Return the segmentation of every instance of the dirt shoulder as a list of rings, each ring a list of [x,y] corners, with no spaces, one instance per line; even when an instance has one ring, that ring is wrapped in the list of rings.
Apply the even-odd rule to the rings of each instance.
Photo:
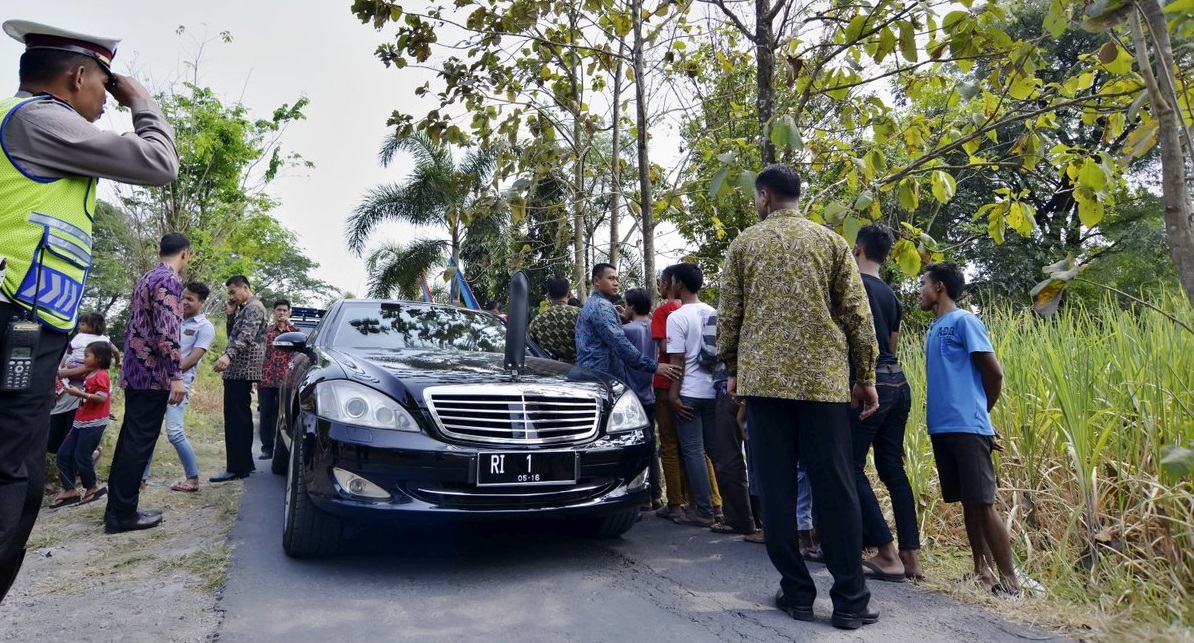
[[[216,591],[223,585],[232,551],[227,536],[237,513],[243,489],[241,481],[211,486],[205,479],[223,468],[224,458],[218,399],[195,394],[187,414],[188,434],[198,454],[201,470],[201,490],[195,494],[170,491],[169,486],[185,477],[175,453],[163,434],[156,449],[150,485],[141,495],[141,507],[162,509],[163,525],[151,530],[113,535],[103,534],[102,518],[105,501],[53,510],[44,507],[58,490],[57,482],[48,483],[42,511],[29,543],[29,552],[19,578],[0,608],[0,639],[16,641],[206,641],[212,639],[221,618],[214,608]],[[101,480],[106,479],[120,423],[114,422],[106,429],[98,472]],[[54,465],[50,459],[48,473],[53,477]]]

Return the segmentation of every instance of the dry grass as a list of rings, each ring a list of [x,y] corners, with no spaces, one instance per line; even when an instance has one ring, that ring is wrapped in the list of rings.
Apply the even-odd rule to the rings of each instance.
[[[995,311],[983,315],[1005,371],[1004,396],[992,416],[1007,449],[997,459],[1000,487],[996,505],[1007,519],[1018,564],[1026,576],[1044,585],[1045,597],[1012,602],[991,599],[986,593],[956,582],[971,566],[959,507],[940,504],[931,446],[924,428],[924,405],[915,403],[906,438],[907,464],[918,502],[933,586],[965,600],[986,604],[1016,618],[1066,630],[1079,637],[1113,640],[1185,640],[1194,621],[1194,483],[1167,479],[1157,467],[1164,446],[1190,443],[1194,436],[1194,337],[1156,313],[1124,311],[1109,303],[1093,311],[1070,310],[1044,321],[1021,312]],[[908,332],[901,354],[916,400],[924,400],[923,346]],[[1194,312],[1184,298],[1170,297],[1165,307],[1188,323],[1194,320]]]

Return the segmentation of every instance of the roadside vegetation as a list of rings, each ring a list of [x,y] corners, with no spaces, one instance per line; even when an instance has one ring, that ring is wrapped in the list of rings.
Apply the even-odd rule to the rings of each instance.
[[[992,598],[956,580],[971,569],[960,510],[940,502],[930,441],[924,429],[924,404],[914,404],[906,441],[908,473],[919,501],[930,569],[938,568],[931,585],[972,600],[979,600],[1016,618],[1063,629],[1076,636],[1119,640],[1189,637],[1188,623],[1194,622],[1194,489],[1190,479],[1168,474],[1160,462],[1170,446],[1189,446],[1194,438],[1194,335],[1155,311],[1126,309],[1113,300],[1090,306],[1071,306],[1044,320],[1027,309],[1002,307],[982,312],[1005,372],[1004,393],[992,416],[1004,449],[998,458],[1000,512],[1007,516],[1022,574],[1041,584],[1044,594],[1014,602]],[[924,400],[924,358],[921,334],[906,328],[900,355],[917,400]],[[1186,324],[1194,324],[1194,310],[1178,292],[1163,296],[1159,306]]]

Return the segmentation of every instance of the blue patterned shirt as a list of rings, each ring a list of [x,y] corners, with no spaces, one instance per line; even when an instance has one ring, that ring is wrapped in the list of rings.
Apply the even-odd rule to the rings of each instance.
[[[658,367],[657,361],[639,351],[626,336],[617,312],[612,303],[599,293],[593,293],[585,304],[577,321],[576,334],[577,365],[612,376],[629,385],[628,369],[653,373]]]

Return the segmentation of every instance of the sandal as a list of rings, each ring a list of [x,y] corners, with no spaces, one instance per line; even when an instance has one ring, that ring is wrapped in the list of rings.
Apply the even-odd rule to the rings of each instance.
[[[48,506],[49,509],[55,509],[76,504],[80,502],[80,498],[77,494],[73,496],[65,497],[57,497],[51,501],[51,502]]]
[[[191,493],[199,491],[199,487],[197,483],[194,487],[181,483],[176,483],[170,487],[171,490],[181,492],[186,492]]]
[[[86,494],[80,499],[79,504],[88,504],[106,495],[108,491],[106,487],[99,487],[94,493]]]
[[[902,583],[906,581],[903,572],[897,573],[884,572],[877,564],[869,560],[865,560],[861,563],[864,570],[864,577],[868,579],[891,582]]]
[[[706,527],[711,527],[716,524],[713,518],[705,518],[694,512],[684,512],[682,515],[673,519],[676,524],[687,526]]]
[[[1004,597],[1013,598],[1020,598],[1024,595],[1021,589],[1012,589],[1005,585],[1000,581],[990,588],[993,595]]]
[[[762,529],[759,529],[754,532],[743,537],[742,540],[749,543],[762,544],[766,544],[764,533]]]
[[[733,527],[725,523],[718,521],[710,526],[710,530],[716,533],[723,534],[734,534],[749,535],[755,533],[756,530],[752,529],[741,529]]]
[[[803,558],[807,561],[820,563],[824,563],[824,557],[820,545],[815,546],[815,547],[803,549],[800,552]]]

